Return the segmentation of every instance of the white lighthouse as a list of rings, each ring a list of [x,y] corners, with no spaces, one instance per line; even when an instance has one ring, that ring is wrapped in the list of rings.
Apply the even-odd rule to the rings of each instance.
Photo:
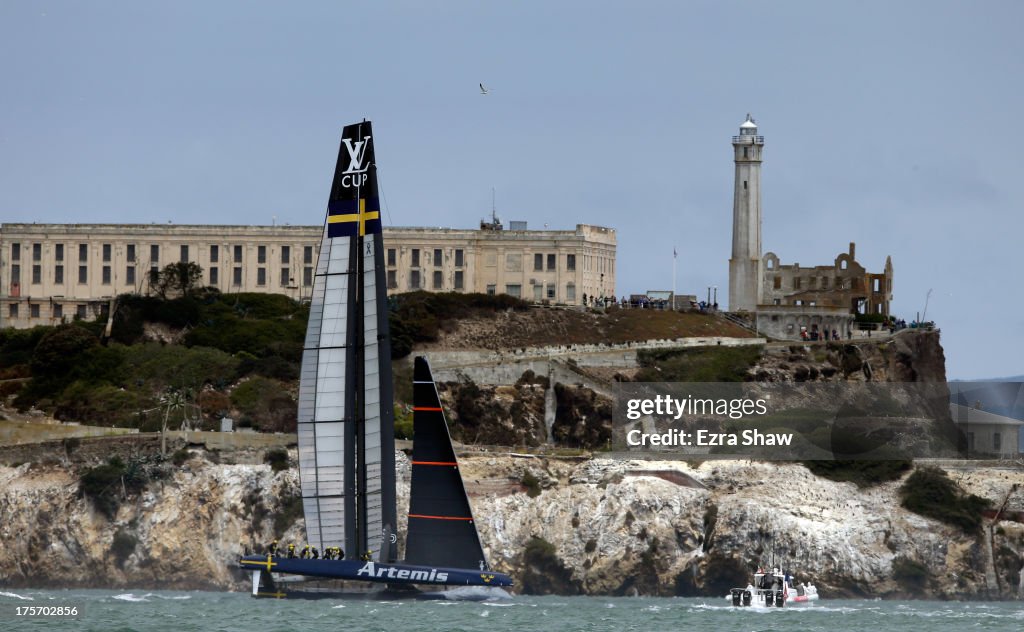
[[[735,171],[732,254],[729,263],[729,311],[745,310],[753,312],[762,301],[761,202],[761,168],[764,137],[757,134],[757,127],[749,113],[745,122],[741,124],[739,136],[733,136]]]

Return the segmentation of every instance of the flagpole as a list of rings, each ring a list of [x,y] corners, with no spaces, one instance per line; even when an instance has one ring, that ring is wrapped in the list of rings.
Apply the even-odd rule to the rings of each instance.
[[[673,288],[671,300],[671,309],[674,311],[676,308],[676,274],[677,252],[675,247],[673,247]]]

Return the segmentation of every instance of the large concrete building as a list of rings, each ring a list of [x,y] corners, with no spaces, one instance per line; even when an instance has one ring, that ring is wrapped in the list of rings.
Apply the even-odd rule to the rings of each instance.
[[[226,292],[265,292],[283,294],[300,301],[309,297],[323,226],[257,226],[137,224],[0,224],[0,326],[27,327],[101,315],[115,296],[125,293],[150,293],[153,276],[168,264],[181,261],[194,262],[204,270],[203,283]],[[581,224],[573,230],[526,230],[524,223],[513,223],[515,230],[505,230],[497,222],[484,224],[479,230],[463,229],[392,227],[384,229],[389,294],[418,290],[505,293],[528,300],[577,305],[586,297],[615,295],[616,234],[613,229]]]
[[[732,255],[729,261],[729,311],[746,312],[756,325],[758,331],[776,338],[799,339],[803,330],[812,333],[829,331],[848,332],[857,314],[875,314],[888,316],[892,297],[893,271],[891,258],[887,257],[882,273],[871,273],[855,259],[855,244],[850,242],[848,252],[839,254],[831,264],[807,267],[798,263],[782,265],[774,252],[762,253],[761,168],[765,141],[749,113],[740,127],[740,134],[732,138],[735,166]]]

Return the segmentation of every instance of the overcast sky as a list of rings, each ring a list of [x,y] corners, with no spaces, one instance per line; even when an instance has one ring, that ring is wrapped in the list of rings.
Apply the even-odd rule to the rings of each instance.
[[[0,9],[0,222],[272,223],[322,224],[342,125],[366,118],[373,121],[387,224],[472,228],[491,211],[492,186],[502,220],[528,220],[530,228],[571,228],[580,222],[614,227],[618,234],[618,295],[672,287],[672,247],[678,248],[678,292],[704,295],[710,285],[727,301],[733,174],[731,138],[750,111],[766,139],[763,173],[763,246],[787,263],[825,265],[856,240],[858,261],[877,273],[891,254],[895,271],[893,311],[909,320],[925,309],[941,328],[949,378],[999,377],[1023,373],[1024,325],[1020,247],[1024,215],[1024,151],[1018,147],[1024,98],[1024,2],[623,2],[188,2],[5,0]],[[482,97],[478,82],[493,90]]]

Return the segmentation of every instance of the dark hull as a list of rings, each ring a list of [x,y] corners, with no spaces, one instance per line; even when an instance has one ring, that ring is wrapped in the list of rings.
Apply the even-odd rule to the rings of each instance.
[[[413,565],[396,563],[392,564],[346,560],[307,559],[250,555],[242,558],[239,563],[242,569],[334,579],[381,583],[394,586],[417,585],[460,586],[488,586],[507,587],[513,585],[510,576],[498,572]]]

